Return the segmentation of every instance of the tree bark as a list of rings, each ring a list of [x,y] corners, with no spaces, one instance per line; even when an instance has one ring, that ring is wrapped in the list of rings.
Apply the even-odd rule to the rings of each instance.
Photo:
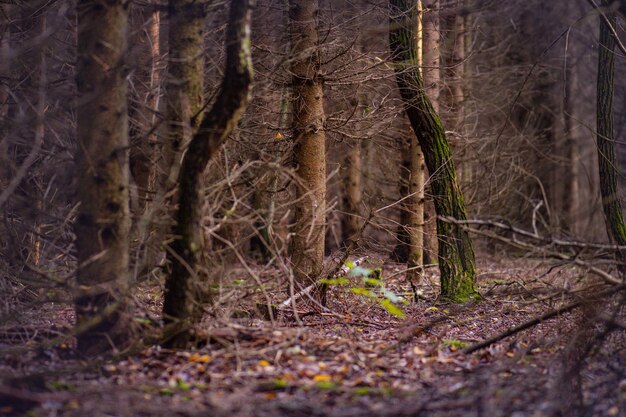
[[[440,0],[425,0],[423,4],[422,31],[422,45],[423,55],[421,68],[427,95],[431,101],[435,112],[439,113],[440,89],[440,35],[439,14]],[[424,199],[423,238],[423,263],[429,264],[436,263],[437,255],[437,247],[436,215],[429,181],[425,181]],[[420,167],[425,177],[428,173],[424,166],[423,155]]]
[[[467,218],[462,194],[459,188],[448,142],[440,119],[425,93],[424,83],[419,70],[416,66],[417,56],[415,25],[417,10],[415,3],[410,0],[390,0],[390,43],[397,81],[412,126],[424,154],[428,170],[434,174],[431,179],[434,202],[437,215],[437,229],[439,241],[438,258],[441,277],[441,297],[454,302],[464,302],[478,296],[475,286],[476,273],[473,247],[468,232],[460,226],[445,222],[445,217],[451,217],[461,221]]]
[[[351,144],[344,162],[345,172],[343,178],[345,191],[344,194],[343,208],[345,212],[342,216],[342,239],[344,246],[348,245],[350,241],[356,238],[360,229],[360,209],[362,197],[361,182],[361,174],[362,170],[361,161],[361,140],[354,140]]]
[[[294,156],[297,177],[294,237],[292,243],[292,254],[293,272],[298,285],[305,287],[316,281],[322,270],[324,253],[326,176],[323,89],[318,51],[317,16],[319,5],[318,0],[290,0],[289,5],[290,36],[292,65],[293,113]],[[320,300],[324,299],[325,287],[321,286],[317,294]]]
[[[201,110],[204,103],[204,78],[203,31],[205,16],[204,1],[192,0],[169,0],[169,13],[170,17],[168,41],[169,47],[168,71],[165,86],[167,137],[160,169],[162,185],[167,193],[175,185],[179,175],[182,151],[190,141],[201,117]]]
[[[615,41],[611,34],[609,24],[615,27],[616,20],[614,12],[606,12],[608,22],[600,18],[600,30],[597,84],[597,145],[599,164],[600,187],[607,230],[611,239],[618,245],[626,245],[626,226],[623,218],[622,209],[617,187],[618,169],[615,153],[613,121],[613,106],[615,54]],[[626,261],[626,252],[622,251],[621,257],[622,269]],[[607,0],[603,0],[602,5],[609,6],[611,2]]]
[[[197,131],[190,143],[182,163],[178,179],[179,185],[179,203],[175,218],[174,239],[168,252],[168,259],[172,266],[172,270],[166,280],[163,312],[165,320],[169,322],[177,321],[182,327],[165,343],[171,347],[186,347],[191,334],[188,326],[198,319],[196,315],[199,261],[204,249],[202,214],[204,189],[202,180],[207,164],[217,153],[231,132],[235,128],[249,101],[253,75],[250,46],[250,31],[251,9],[255,0],[232,0],[226,36],[226,66],[223,79],[216,99],[210,111],[204,115]],[[185,25],[183,20],[178,24]]]
[[[409,282],[413,283],[417,282],[421,279],[424,256],[423,257],[425,237],[424,223],[425,213],[424,206],[425,200],[424,186],[425,188],[425,169],[424,156],[419,143],[415,140],[410,140],[410,155],[409,197],[407,202],[408,214],[408,230],[409,240],[407,262],[407,272],[406,277]],[[416,21],[416,32],[417,36],[416,43],[417,64],[423,76],[425,76],[426,70],[424,67],[424,56],[425,18],[423,2],[418,0],[417,4],[418,12],[418,17]]]
[[[98,353],[120,347],[127,341],[129,333],[128,296],[128,241],[130,221],[129,211],[128,130],[126,87],[124,65],[127,35],[128,4],[126,0],[83,0],[78,2],[78,50],[77,83],[78,90],[77,121],[79,146],[76,154],[77,170],[77,197],[80,202],[75,228],[78,268],[77,272],[78,296],[76,300],[77,326],[82,330],[78,337],[78,349],[85,354]]]

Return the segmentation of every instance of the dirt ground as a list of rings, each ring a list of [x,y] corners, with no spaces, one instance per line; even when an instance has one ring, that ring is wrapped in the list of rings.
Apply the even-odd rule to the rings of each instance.
[[[55,416],[336,416],[340,417],[393,416],[567,416],[576,414],[594,416],[626,416],[626,341],[624,329],[614,329],[598,343],[593,343],[603,331],[596,326],[582,326],[586,312],[576,309],[545,321],[474,352],[464,353],[470,346],[574,300],[577,289],[591,285],[576,267],[550,264],[538,259],[515,259],[484,261],[479,264],[481,301],[462,307],[437,302],[437,270],[431,267],[414,293],[400,272],[402,266],[371,256],[365,268],[381,266],[384,288],[411,302],[403,306],[404,319],[389,313],[378,299],[356,294],[350,285],[330,285],[328,311],[300,302],[297,315],[290,311],[280,312],[274,321],[265,320],[252,303],[228,312],[228,319],[223,315],[207,319],[201,331],[206,342],[189,351],[171,351],[155,346],[119,358],[85,361],[73,349],[71,339],[56,338],[73,320],[70,307],[48,305],[22,321],[22,326],[4,326],[0,332],[1,364],[0,415]],[[147,285],[141,288],[137,320],[148,333],[158,334],[159,286]],[[280,293],[269,293],[273,303],[282,301]],[[582,357],[582,366],[571,366]],[[619,311],[622,323],[625,309]]]

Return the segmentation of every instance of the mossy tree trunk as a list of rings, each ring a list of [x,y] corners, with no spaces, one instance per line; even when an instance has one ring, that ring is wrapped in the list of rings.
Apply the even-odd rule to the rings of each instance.
[[[289,0],[289,23],[292,65],[293,115],[294,157],[297,175],[294,237],[292,243],[292,254],[293,272],[298,285],[305,287],[316,281],[321,273],[323,265],[325,229],[326,187],[325,139],[324,126],[323,85],[320,73],[320,63],[318,49],[318,24],[317,17],[319,6],[318,0]],[[324,300],[325,287],[321,286],[316,293],[320,301]]]
[[[129,331],[128,298],[129,228],[130,224],[129,205],[127,93],[124,65],[127,41],[128,2],[124,0],[80,0],[77,5],[78,21],[78,47],[77,84],[79,97],[77,103],[78,150],[76,155],[77,169],[77,198],[80,204],[74,229],[76,237],[78,295],[76,301],[77,326],[81,331],[78,337],[78,349],[87,354],[98,353],[120,347],[126,342]]]
[[[203,183],[204,172],[208,163],[218,152],[220,148],[237,124],[250,98],[253,74],[250,45],[250,31],[251,9],[255,0],[232,0],[225,42],[226,46],[226,66],[221,86],[211,110],[203,116],[196,132],[190,142],[182,162],[178,179],[178,208],[175,216],[174,239],[168,251],[168,260],[171,264],[171,271],[166,280],[163,313],[166,321],[178,324],[174,333],[170,335],[167,345],[171,347],[186,347],[191,336],[190,325],[200,317],[196,316],[198,296],[198,270],[200,258],[204,249],[202,214],[204,190]],[[184,20],[177,23],[185,26]]]
[[[412,0],[390,0],[390,43],[397,82],[410,122],[422,149],[429,172],[434,174],[431,180],[434,202],[437,215],[437,229],[439,241],[438,258],[441,277],[441,298],[456,302],[464,302],[477,297],[475,282],[476,275],[474,253],[469,233],[460,226],[444,220],[447,216],[461,221],[467,219],[463,198],[457,182],[456,173],[449,146],[441,121],[426,94],[423,80],[417,64],[416,29],[417,9],[416,2]]]
[[[626,245],[626,227],[623,217],[621,203],[618,192],[618,168],[615,154],[613,120],[613,112],[615,41],[611,34],[610,25],[615,26],[616,21],[614,12],[606,12],[607,21],[600,17],[600,30],[597,83],[597,145],[599,164],[600,187],[607,230],[610,237],[617,245]],[[626,251],[622,251],[620,262],[623,269],[626,262]],[[611,2],[604,0],[601,5],[609,6]]]

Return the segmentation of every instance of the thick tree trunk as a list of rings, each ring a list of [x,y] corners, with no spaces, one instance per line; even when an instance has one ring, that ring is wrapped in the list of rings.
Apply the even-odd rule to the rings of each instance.
[[[619,171],[615,154],[613,120],[613,106],[615,54],[615,41],[611,34],[609,23],[614,27],[616,22],[614,13],[607,13],[608,24],[604,19],[600,18],[600,43],[598,59],[597,92],[597,143],[599,166],[600,187],[607,230],[610,237],[617,245],[626,245],[626,226],[624,222],[621,204],[618,191],[617,179]],[[622,251],[621,263],[626,263],[626,251]],[[609,6],[611,2],[607,0],[603,0],[603,6]]]
[[[322,271],[324,254],[326,173],[323,93],[323,86],[319,71],[320,65],[318,53],[317,16],[319,5],[317,0],[290,0],[289,5],[290,35],[293,80],[293,111],[294,157],[297,175],[294,237],[292,243],[292,254],[293,272],[298,285],[305,287],[316,281]],[[318,294],[323,302],[325,289],[322,285]]]
[[[397,82],[412,126],[423,152],[429,172],[436,173],[431,180],[435,208],[438,216],[437,229],[439,240],[438,260],[441,277],[441,297],[456,302],[463,302],[476,297],[475,280],[476,274],[473,248],[468,232],[460,226],[445,221],[445,217],[451,217],[458,220],[466,220],[466,213],[463,198],[457,182],[455,169],[450,150],[441,121],[424,91],[424,83],[419,70],[416,66],[417,56],[415,29],[417,10],[413,1],[407,0],[390,0],[391,11],[390,24],[390,44],[396,69]]]
[[[236,126],[249,100],[253,75],[250,46],[250,15],[254,0],[232,0],[226,38],[226,66],[221,86],[212,108],[202,119],[197,132],[191,140],[181,166],[179,177],[179,203],[175,218],[174,239],[168,252],[168,259],[172,266],[172,270],[166,281],[165,296],[163,312],[166,321],[171,322],[177,321],[180,327],[169,339],[167,344],[172,347],[183,347],[187,345],[190,337],[189,325],[199,318],[196,316],[199,261],[204,249],[202,214],[204,189],[202,181],[207,164],[217,153],[231,132]],[[184,20],[178,23],[185,26]]]
[[[129,214],[128,129],[126,87],[124,67],[127,34],[128,2],[124,0],[102,2],[98,0],[83,0],[78,2],[78,50],[77,83],[79,96],[77,108],[77,120],[79,145],[76,156],[77,168],[77,198],[80,202],[75,228],[78,268],[77,272],[78,296],[76,300],[77,325],[81,331],[78,337],[78,347],[84,353],[97,353],[119,347],[127,341],[129,332],[129,317],[127,313],[128,287],[128,249],[130,218]]]
[[[179,174],[181,153],[191,139],[201,117],[204,95],[203,72],[204,68],[203,43],[203,27],[205,19],[205,1],[191,0],[169,0],[169,12],[170,16],[168,41],[169,47],[168,71],[165,83],[166,116],[167,122],[167,141],[162,151],[163,155],[160,168],[161,184],[167,193],[175,185]]]

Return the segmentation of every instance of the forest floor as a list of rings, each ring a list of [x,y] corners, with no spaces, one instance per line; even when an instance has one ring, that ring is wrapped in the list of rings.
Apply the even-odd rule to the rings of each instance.
[[[584,274],[574,267],[551,264],[531,259],[499,259],[479,263],[481,301],[461,307],[438,302],[437,268],[430,268],[417,288],[417,303],[401,271],[402,265],[371,258],[366,267],[382,266],[384,288],[413,301],[404,307],[404,319],[390,314],[378,299],[356,294],[350,286],[332,285],[329,294],[329,310],[323,311],[299,303],[299,314],[279,314],[275,322],[265,320],[250,309],[233,315],[240,318],[207,320],[206,331],[208,343],[190,351],[171,351],[156,346],[116,360],[84,361],[75,353],[71,342],[42,343],[51,329],[63,329],[73,321],[71,308],[49,306],[24,320],[25,325],[0,330],[0,415],[55,416],[334,416],[341,417],[394,416],[535,416],[570,415],[562,409],[563,402],[571,401],[565,360],[580,329],[581,312],[577,310],[557,316],[470,354],[462,352],[472,345],[572,301],[571,290],[589,283],[579,280]],[[589,355],[581,372],[583,398],[572,398],[583,403],[589,416],[625,416],[626,410],[626,341],[623,331],[613,333]],[[148,323],[159,314],[158,286],[144,286],[138,298],[145,315],[141,322]],[[276,293],[273,302],[283,301]]]

